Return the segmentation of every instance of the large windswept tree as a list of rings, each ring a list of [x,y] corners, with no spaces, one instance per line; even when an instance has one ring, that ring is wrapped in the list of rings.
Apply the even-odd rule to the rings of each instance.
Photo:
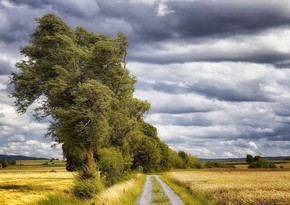
[[[26,58],[15,65],[20,71],[12,74],[11,81],[15,88],[11,96],[15,98],[15,105],[20,113],[25,113],[30,105],[36,102],[35,115],[36,119],[51,118],[52,122],[47,134],[60,143],[64,143],[65,151],[76,150],[83,154],[85,160],[88,173],[94,172],[96,165],[94,158],[94,154],[99,148],[108,144],[120,145],[128,132],[133,129],[142,118],[143,113],[149,110],[150,104],[133,97],[135,78],[131,76],[126,68],[126,52],[128,44],[126,37],[121,33],[115,38],[91,32],[79,26],[74,30],[66,24],[57,16],[49,14],[35,20],[38,24],[30,39],[29,45],[20,49],[21,53]]]

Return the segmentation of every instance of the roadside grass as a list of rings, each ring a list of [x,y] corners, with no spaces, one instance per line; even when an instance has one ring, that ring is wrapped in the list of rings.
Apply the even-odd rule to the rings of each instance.
[[[160,175],[160,178],[177,194],[182,200],[186,205],[215,205],[216,203],[215,201],[211,200],[206,197],[202,195],[198,195],[196,196],[192,195],[191,190],[189,186],[185,184],[181,184],[176,181],[170,177],[167,173]]]
[[[33,205],[35,204],[36,205],[82,205],[82,202],[73,196],[72,195],[58,194],[60,195],[54,194],[53,195],[49,195],[47,198],[43,199],[36,203],[33,203]]]
[[[142,190],[143,184],[145,180],[145,176],[142,174],[135,174],[135,176],[128,180],[112,186],[96,195],[93,199],[87,200],[82,200],[78,199],[71,194],[73,193],[67,194],[60,193],[62,194],[55,193],[42,200],[37,203],[37,205],[93,205],[91,204],[100,205],[134,205],[136,200],[139,196]]]
[[[167,205],[169,202],[170,201],[168,197],[165,195],[163,190],[160,184],[156,179],[154,176],[149,177],[151,178],[152,182],[152,199],[151,203],[156,203],[162,205]]]

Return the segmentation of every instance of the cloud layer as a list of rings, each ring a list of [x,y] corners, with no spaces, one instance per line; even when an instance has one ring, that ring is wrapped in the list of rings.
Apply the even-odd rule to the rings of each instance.
[[[273,156],[290,155],[290,80],[290,46],[286,43],[290,41],[290,2],[282,0],[185,0],[127,0],[107,1],[103,0],[63,1],[0,0],[0,148],[0,154],[23,154],[32,156],[61,157],[60,146],[54,150],[50,147],[52,142],[42,136],[48,126],[47,122],[35,122],[29,112],[19,117],[13,106],[13,100],[7,97],[13,88],[9,83],[9,74],[16,71],[14,64],[22,58],[19,54],[19,47],[27,45],[30,34],[36,26],[34,19],[48,13],[53,13],[58,15],[74,28],[80,24],[95,32],[113,36],[120,31],[128,36],[130,43],[128,54],[128,69],[137,77],[136,96],[149,101],[153,107],[145,119],[157,127],[160,138],[176,150],[182,149],[200,157],[235,157],[244,156],[248,153]]]

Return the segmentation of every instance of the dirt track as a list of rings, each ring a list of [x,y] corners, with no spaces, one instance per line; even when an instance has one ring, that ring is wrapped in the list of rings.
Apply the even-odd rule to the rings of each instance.
[[[163,190],[164,194],[168,197],[170,201],[168,204],[171,205],[184,205],[184,204],[180,198],[172,191],[170,187],[159,178],[159,176],[155,175],[150,175],[152,176],[147,176],[146,179],[145,183],[143,187],[143,190],[140,197],[136,202],[136,205],[152,205],[155,203],[151,203],[152,199],[152,186],[151,177],[155,177],[156,179],[160,184]]]

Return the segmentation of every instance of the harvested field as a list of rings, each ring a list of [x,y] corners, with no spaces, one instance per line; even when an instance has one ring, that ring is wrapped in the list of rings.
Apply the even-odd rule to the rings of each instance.
[[[253,205],[272,204],[283,205],[290,204],[290,171],[179,171],[168,173],[169,177],[181,186],[189,187],[193,195],[198,195],[202,194],[223,204],[249,204]]]

